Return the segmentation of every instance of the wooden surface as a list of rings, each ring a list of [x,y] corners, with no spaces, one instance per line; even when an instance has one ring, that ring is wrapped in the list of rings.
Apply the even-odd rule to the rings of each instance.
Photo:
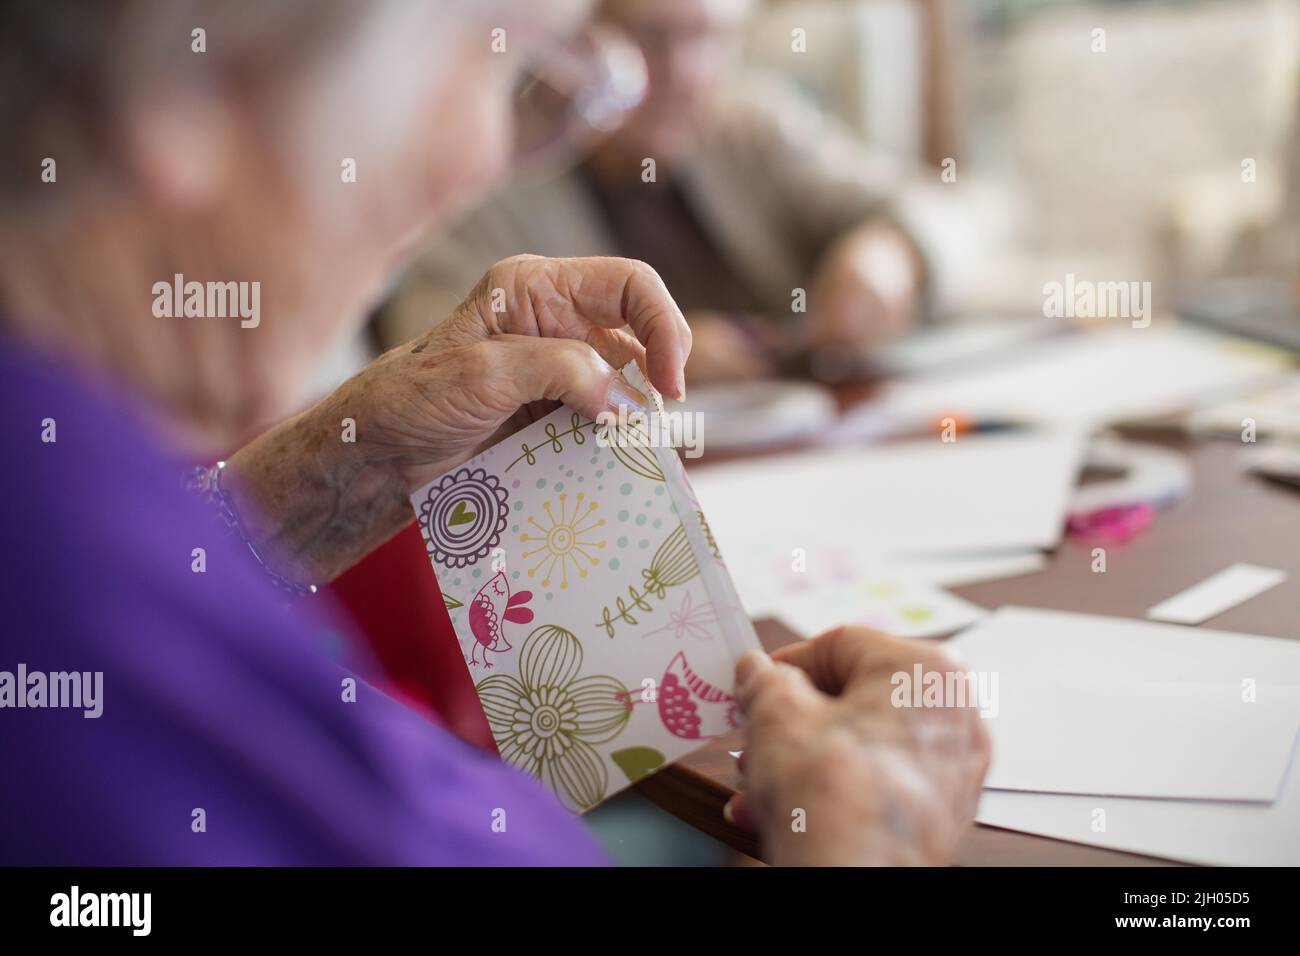
[[[1156,439],[1187,452],[1194,474],[1190,493],[1157,516],[1153,524],[1127,543],[1107,545],[1107,572],[1093,573],[1091,550],[1097,544],[1067,537],[1049,559],[1049,566],[1039,573],[952,589],[958,594],[989,609],[1014,604],[1142,619],[1149,607],[1239,560],[1287,570],[1286,582],[1204,623],[1205,627],[1300,640],[1300,491],[1239,473],[1234,462],[1242,446],[1228,441],[1192,444],[1181,440]],[[761,849],[752,836],[724,823],[721,807],[741,782],[734,760],[727,751],[741,748],[739,733],[713,742],[637,785],[641,793],[678,817],[740,851],[761,859]],[[974,826],[956,862],[967,865],[1159,865],[1154,859],[988,827]],[[756,621],[761,641],[770,650],[797,638],[778,621]]]

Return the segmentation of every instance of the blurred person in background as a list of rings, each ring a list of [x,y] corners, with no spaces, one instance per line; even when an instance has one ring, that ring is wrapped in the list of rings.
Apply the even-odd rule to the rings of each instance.
[[[634,358],[666,395],[681,395],[691,334],[658,275],[627,259],[513,258],[494,264],[446,319],[378,359],[318,404],[286,421],[302,383],[329,342],[357,326],[413,238],[489,186],[509,165],[512,91],[522,64],[553,55],[584,5],[557,0],[520,6],[484,2],[104,0],[60,4],[15,0],[0,7],[0,123],[11,141],[0,162],[0,392],[5,410],[2,524],[6,618],[0,641],[0,671],[102,673],[96,711],[45,708],[45,696],[0,680],[0,864],[586,864],[604,860],[585,831],[529,776],[471,747],[364,683],[323,655],[318,637],[349,630],[330,603],[304,593],[341,572],[410,521],[409,492],[492,442],[530,403],[563,401],[584,415],[645,402],[614,370]],[[953,667],[939,651],[845,629],[790,651],[780,663],[755,653],[740,661],[738,694],[751,723],[746,756],[750,787],[730,815],[760,832],[776,863],[946,862],[974,812],[988,747],[975,710],[890,707],[890,673]],[[196,305],[168,315],[171,282],[247,285],[238,315]],[[192,467],[265,428],[222,467]],[[819,821],[806,835],[789,832],[793,804]],[[493,29],[508,29],[513,56],[491,53]],[[507,290],[504,313],[487,304],[495,288]],[[508,834],[492,830],[498,808],[509,813]],[[341,441],[346,419],[356,424],[356,442]],[[355,183],[339,175],[354,160]]]
[[[486,265],[521,248],[547,255],[622,255],[646,261],[658,271],[687,315],[695,338],[687,377],[697,382],[772,374],[790,355],[833,357],[888,341],[906,332],[922,310],[924,268],[916,246],[890,216],[888,193],[900,172],[773,77],[738,71],[743,32],[757,0],[605,0],[597,5],[597,20],[631,37],[644,53],[650,92],[628,121],[596,144],[577,167],[560,176],[535,177],[513,184],[429,246],[412,262],[381,320],[381,337],[393,345],[438,319],[468,291]]]

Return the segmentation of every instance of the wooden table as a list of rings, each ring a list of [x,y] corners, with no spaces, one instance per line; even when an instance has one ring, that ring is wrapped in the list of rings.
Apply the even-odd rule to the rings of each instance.
[[[952,589],[958,594],[989,609],[1014,604],[1142,619],[1149,607],[1239,560],[1282,569],[1290,575],[1284,583],[1204,623],[1208,627],[1300,640],[1300,491],[1240,473],[1234,461],[1242,446],[1231,441],[1194,443],[1171,437],[1129,435],[1142,440],[1155,440],[1187,452],[1193,472],[1193,486],[1183,499],[1158,515],[1153,524],[1127,543],[1107,546],[1107,572],[1093,574],[1091,550],[1096,544],[1066,537],[1040,573]],[[724,822],[721,808],[741,782],[734,758],[727,752],[741,747],[738,733],[717,740],[637,785],[641,793],[668,811],[737,850],[762,859],[756,839]],[[968,865],[1160,865],[1155,859],[979,825],[973,828],[957,862]],[[776,620],[756,621],[760,638],[769,651],[798,638]]]

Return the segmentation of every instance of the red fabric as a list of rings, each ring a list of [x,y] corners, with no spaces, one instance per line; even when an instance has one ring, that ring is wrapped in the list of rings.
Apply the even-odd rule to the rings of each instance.
[[[495,752],[494,743],[433,573],[418,526],[414,522],[329,585],[331,591],[346,606],[399,693],[432,710],[449,729],[470,743]]]

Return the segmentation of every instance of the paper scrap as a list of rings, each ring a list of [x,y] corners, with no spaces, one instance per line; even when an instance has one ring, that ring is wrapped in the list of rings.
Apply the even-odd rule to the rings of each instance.
[[[1284,581],[1287,575],[1281,570],[1243,563],[1236,563],[1189,588],[1157,604],[1147,611],[1147,617],[1155,620],[1184,624],[1198,624],[1264,592]]]

